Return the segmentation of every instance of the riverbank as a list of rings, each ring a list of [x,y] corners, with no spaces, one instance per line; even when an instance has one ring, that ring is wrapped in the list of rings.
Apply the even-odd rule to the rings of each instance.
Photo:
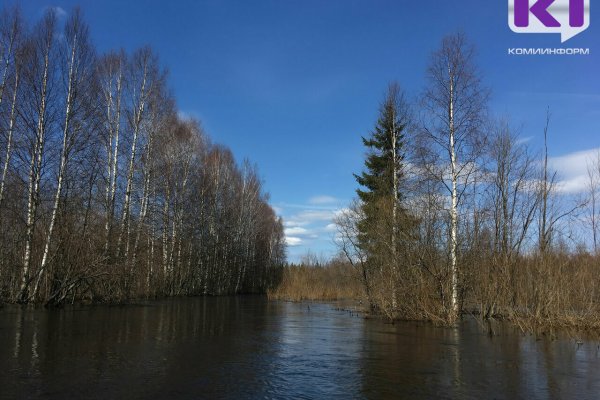
[[[554,335],[564,331],[567,336],[574,337],[587,333],[600,337],[600,311],[598,279],[598,257],[587,255],[552,254],[545,257],[523,257],[504,269],[499,269],[495,263],[466,264],[463,281],[466,288],[462,298],[462,319],[472,316],[482,321],[501,321],[511,323],[523,332]],[[374,311],[370,309],[369,302],[357,271],[348,264],[334,262],[321,267],[295,266],[284,268],[281,283],[278,287],[268,293],[269,298],[296,301],[328,301],[346,299],[362,303],[365,315],[374,316],[393,321],[407,320],[432,322],[437,325],[452,325],[444,316],[443,303],[432,295],[428,285],[414,286],[412,293],[406,290],[397,295],[401,302],[393,311],[382,294],[375,291],[371,293],[377,302]],[[387,310],[377,307],[378,302],[388,306]]]

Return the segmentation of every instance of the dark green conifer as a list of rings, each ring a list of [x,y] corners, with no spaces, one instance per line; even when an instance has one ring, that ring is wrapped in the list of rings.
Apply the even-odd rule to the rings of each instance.
[[[368,226],[373,226],[382,215],[382,209],[387,205],[392,213],[391,217],[397,220],[401,211],[400,203],[403,197],[401,191],[401,183],[404,175],[405,133],[408,123],[408,113],[405,101],[399,87],[396,83],[391,83],[385,98],[380,107],[380,114],[374,130],[368,138],[362,138],[364,144],[368,149],[365,165],[365,171],[355,177],[361,188],[356,191],[363,204],[365,219],[359,228],[362,235],[367,234]]]

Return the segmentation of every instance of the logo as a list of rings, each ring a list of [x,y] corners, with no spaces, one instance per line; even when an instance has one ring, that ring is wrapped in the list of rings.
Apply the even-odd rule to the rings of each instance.
[[[560,33],[562,43],[568,40],[587,29],[590,24],[590,0],[509,0],[509,25],[512,31],[519,33]]]

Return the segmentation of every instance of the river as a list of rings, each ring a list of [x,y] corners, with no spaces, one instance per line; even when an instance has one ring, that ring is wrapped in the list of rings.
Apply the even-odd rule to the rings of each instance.
[[[8,306],[0,311],[0,398],[105,399],[278,399],[282,398],[299,399],[572,399],[600,398],[600,349],[597,342],[587,341],[538,339],[506,327],[491,336],[472,319],[462,323],[459,328],[444,328],[418,323],[390,324],[342,311],[329,304],[269,301],[262,296],[172,299],[125,306],[75,306],[57,310],[31,310]]]

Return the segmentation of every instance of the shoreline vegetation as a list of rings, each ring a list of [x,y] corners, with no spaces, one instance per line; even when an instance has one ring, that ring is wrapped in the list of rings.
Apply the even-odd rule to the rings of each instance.
[[[30,23],[24,19],[17,5],[0,10],[0,227],[0,302],[53,305],[71,302],[121,303],[133,299],[188,295],[210,295],[264,292],[277,283],[286,254],[282,221],[272,209],[256,167],[248,161],[237,162],[229,148],[212,142],[198,121],[187,117],[179,110],[167,82],[167,73],[153,50],[146,46],[131,52],[113,50],[97,54],[88,27],[78,7],[60,19],[55,8],[48,8],[42,17]]]
[[[472,316],[483,321],[504,321],[512,324],[524,332],[552,333],[556,332],[593,333],[600,329],[600,310],[595,300],[597,274],[600,258],[586,253],[573,255],[556,253],[544,259],[537,257],[523,257],[511,272],[518,285],[510,286],[508,277],[502,280],[504,284],[500,286],[500,279],[489,280],[491,269],[482,267],[469,272],[471,285],[478,286],[480,290],[469,290],[470,295],[465,296],[460,317],[464,319]],[[280,300],[296,302],[311,301],[319,302],[354,301],[362,305],[362,313],[367,317],[379,317],[393,321],[429,321],[437,325],[450,325],[447,320],[426,314],[411,318],[404,315],[390,315],[381,310],[369,309],[368,302],[358,271],[348,262],[338,258],[329,261],[313,262],[302,262],[284,267],[280,285],[268,291],[267,295],[270,300]],[[493,298],[495,302],[492,311],[488,298]],[[427,297],[427,293],[416,293],[420,297]],[[405,294],[414,298],[415,293]]]

